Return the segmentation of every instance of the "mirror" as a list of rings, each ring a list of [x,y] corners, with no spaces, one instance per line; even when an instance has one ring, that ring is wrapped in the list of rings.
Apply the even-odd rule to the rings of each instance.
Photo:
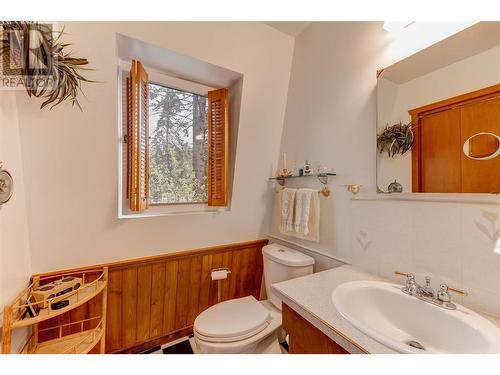
[[[500,22],[480,22],[407,58],[379,71],[377,85],[377,183],[379,192],[472,193],[496,193],[500,188]]]
[[[466,156],[471,159],[476,160],[490,160],[495,158],[500,155],[500,137],[495,134],[489,133],[479,133],[472,136],[465,141],[463,147],[463,151]]]

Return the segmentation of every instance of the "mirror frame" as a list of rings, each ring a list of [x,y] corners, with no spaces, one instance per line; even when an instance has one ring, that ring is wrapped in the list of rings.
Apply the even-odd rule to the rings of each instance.
[[[485,160],[491,160],[499,156],[500,154],[500,136],[497,135],[493,133],[487,132],[480,132],[473,135],[466,140],[463,145],[462,149],[465,156],[472,160],[482,161]],[[474,138],[481,135],[490,135],[494,137],[498,140],[498,147],[496,151],[490,155],[489,156],[481,157],[473,157],[469,155],[469,142]]]

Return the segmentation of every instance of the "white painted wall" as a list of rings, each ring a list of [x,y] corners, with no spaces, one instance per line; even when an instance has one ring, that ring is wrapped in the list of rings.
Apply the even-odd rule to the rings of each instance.
[[[95,71],[88,76],[100,82],[83,86],[87,98],[82,98],[83,113],[68,105],[40,111],[38,102],[21,93],[17,95],[23,162],[26,184],[27,208],[33,272],[39,272],[122,259],[153,255],[167,252],[263,238],[269,227],[268,214],[272,196],[267,194],[267,177],[277,161],[288,88],[294,39],[261,23],[208,22],[204,23],[172,22],[144,23],[140,22],[102,23],[78,23],[68,22],[65,29],[76,55],[87,57]],[[244,74],[233,193],[230,211],[216,214],[203,214],[133,219],[117,219],[117,190],[116,53],[115,36],[116,32],[176,51]]]
[[[29,243],[29,237],[26,212],[25,187],[20,144],[20,133],[16,103],[16,96],[14,92],[2,92],[0,103],[0,160],[4,162],[4,167],[12,174],[14,181],[14,194],[9,202],[0,207],[0,315],[3,320],[3,309],[4,305],[9,303],[29,284],[29,278],[32,274]],[[15,330],[12,339],[12,350],[15,352],[23,341],[26,334],[26,330]]]
[[[382,22],[321,22],[312,24],[296,38],[292,72],[281,148],[281,152],[287,152],[288,163],[303,164],[306,159],[335,171],[339,175],[330,179],[333,194],[329,198],[321,197],[321,242],[317,244],[299,240],[294,241],[342,259],[350,259],[350,194],[343,185],[353,183],[363,185],[365,189],[373,189],[375,185],[375,141],[376,99],[376,70],[388,64],[384,58],[384,50],[389,42],[389,34],[382,30]],[[293,186],[321,187],[320,183],[315,179],[295,181]],[[278,233],[276,200],[271,234],[284,237]]]
[[[343,185],[347,183],[364,184],[363,192],[375,193],[376,157],[375,143],[376,117],[376,70],[389,65],[404,57],[394,45],[394,37],[383,31],[379,22],[353,23],[312,23],[296,40],[289,94],[281,147],[281,152],[286,152],[289,162],[309,159],[327,167],[333,167],[339,176],[331,178],[332,197],[321,199],[321,240],[319,244],[298,240],[279,234],[277,228],[278,213],[275,204],[271,234],[299,244],[317,252],[342,259],[385,277],[393,278],[395,270],[433,275],[435,287],[442,279],[454,286],[466,288],[471,295],[462,302],[481,311],[500,316],[500,255],[494,254],[495,244],[480,228],[483,224],[490,235],[500,233],[500,217],[499,204],[476,204],[375,201],[370,200],[354,201]],[[414,46],[399,39],[397,44],[410,54],[423,47],[420,43]],[[319,187],[318,181],[301,179],[289,185]]]

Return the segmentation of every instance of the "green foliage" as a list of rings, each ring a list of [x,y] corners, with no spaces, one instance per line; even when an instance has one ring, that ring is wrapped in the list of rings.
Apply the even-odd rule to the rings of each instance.
[[[380,153],[387,152],[388,156],[393,158],[397,154],[404,154],[411,149],[413,143],[414,137],[412,129],[412,122],[404,124],[400,121],[399,123],[391,126],[387,126],[382,133],[377,136],[377,147]]]
[[[19,68],[13,70],[12,74],[21,78],[29,97],[36,97],[44,99],[40,109],[50,104],[52,108],[67,100],[81,109],[77,98],[82,86],[82,82],[94,82],[83,77],[81,72],[90,69],[83,67],[89,63],[86,58],[73,57],[72,52],[68,51],[70,44],[62,44],[59,40],[63,32],[60,32],[58,36],[53,36],[54,32],[48,24],[29,21],[0,21],[0,57],[4,64],[10,64],[10,59],[17,54],[23,57],[24,61],[19,61]],[[31,38],[35,38],[35,44],[41,46],[37,48],[31,48]],[[7,69],[3,67],[4,73]]]
[[[208,151],[207,136],[207,98],[150,83],[150,194],[152,203],[174,203],[203,202],[207,201],[207,155]]]

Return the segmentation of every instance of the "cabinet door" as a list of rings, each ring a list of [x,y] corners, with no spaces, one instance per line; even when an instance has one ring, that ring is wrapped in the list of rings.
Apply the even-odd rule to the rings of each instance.
[[[422,118],[420,123],[421,129],[422,192],[433,193],[456,193],[461,192],[461,158],[462,152],[460,128],[460,108],[455,108],[427,115]]]
[[[497,191],[500,187],[500,156],[490,160],[474,160],[468,157],[462,152],[461,157],[462,176],[461,191],[465,193],[489,193]],[[461,108],[461,144],[474,135],[478,133],[485,132],[500,135],[500,98],[496,98],[478,103],[467,105]],[[483,149],[491,149],[490,144],[478,144],[474,146],[480,151]],[[486,140],[489,138],[477,138]]]
[[[283,327],[289,336],[289,354],[349,354],[346,350],[319,330],[313,325],[287,305],[283,303],[282,308]]]

